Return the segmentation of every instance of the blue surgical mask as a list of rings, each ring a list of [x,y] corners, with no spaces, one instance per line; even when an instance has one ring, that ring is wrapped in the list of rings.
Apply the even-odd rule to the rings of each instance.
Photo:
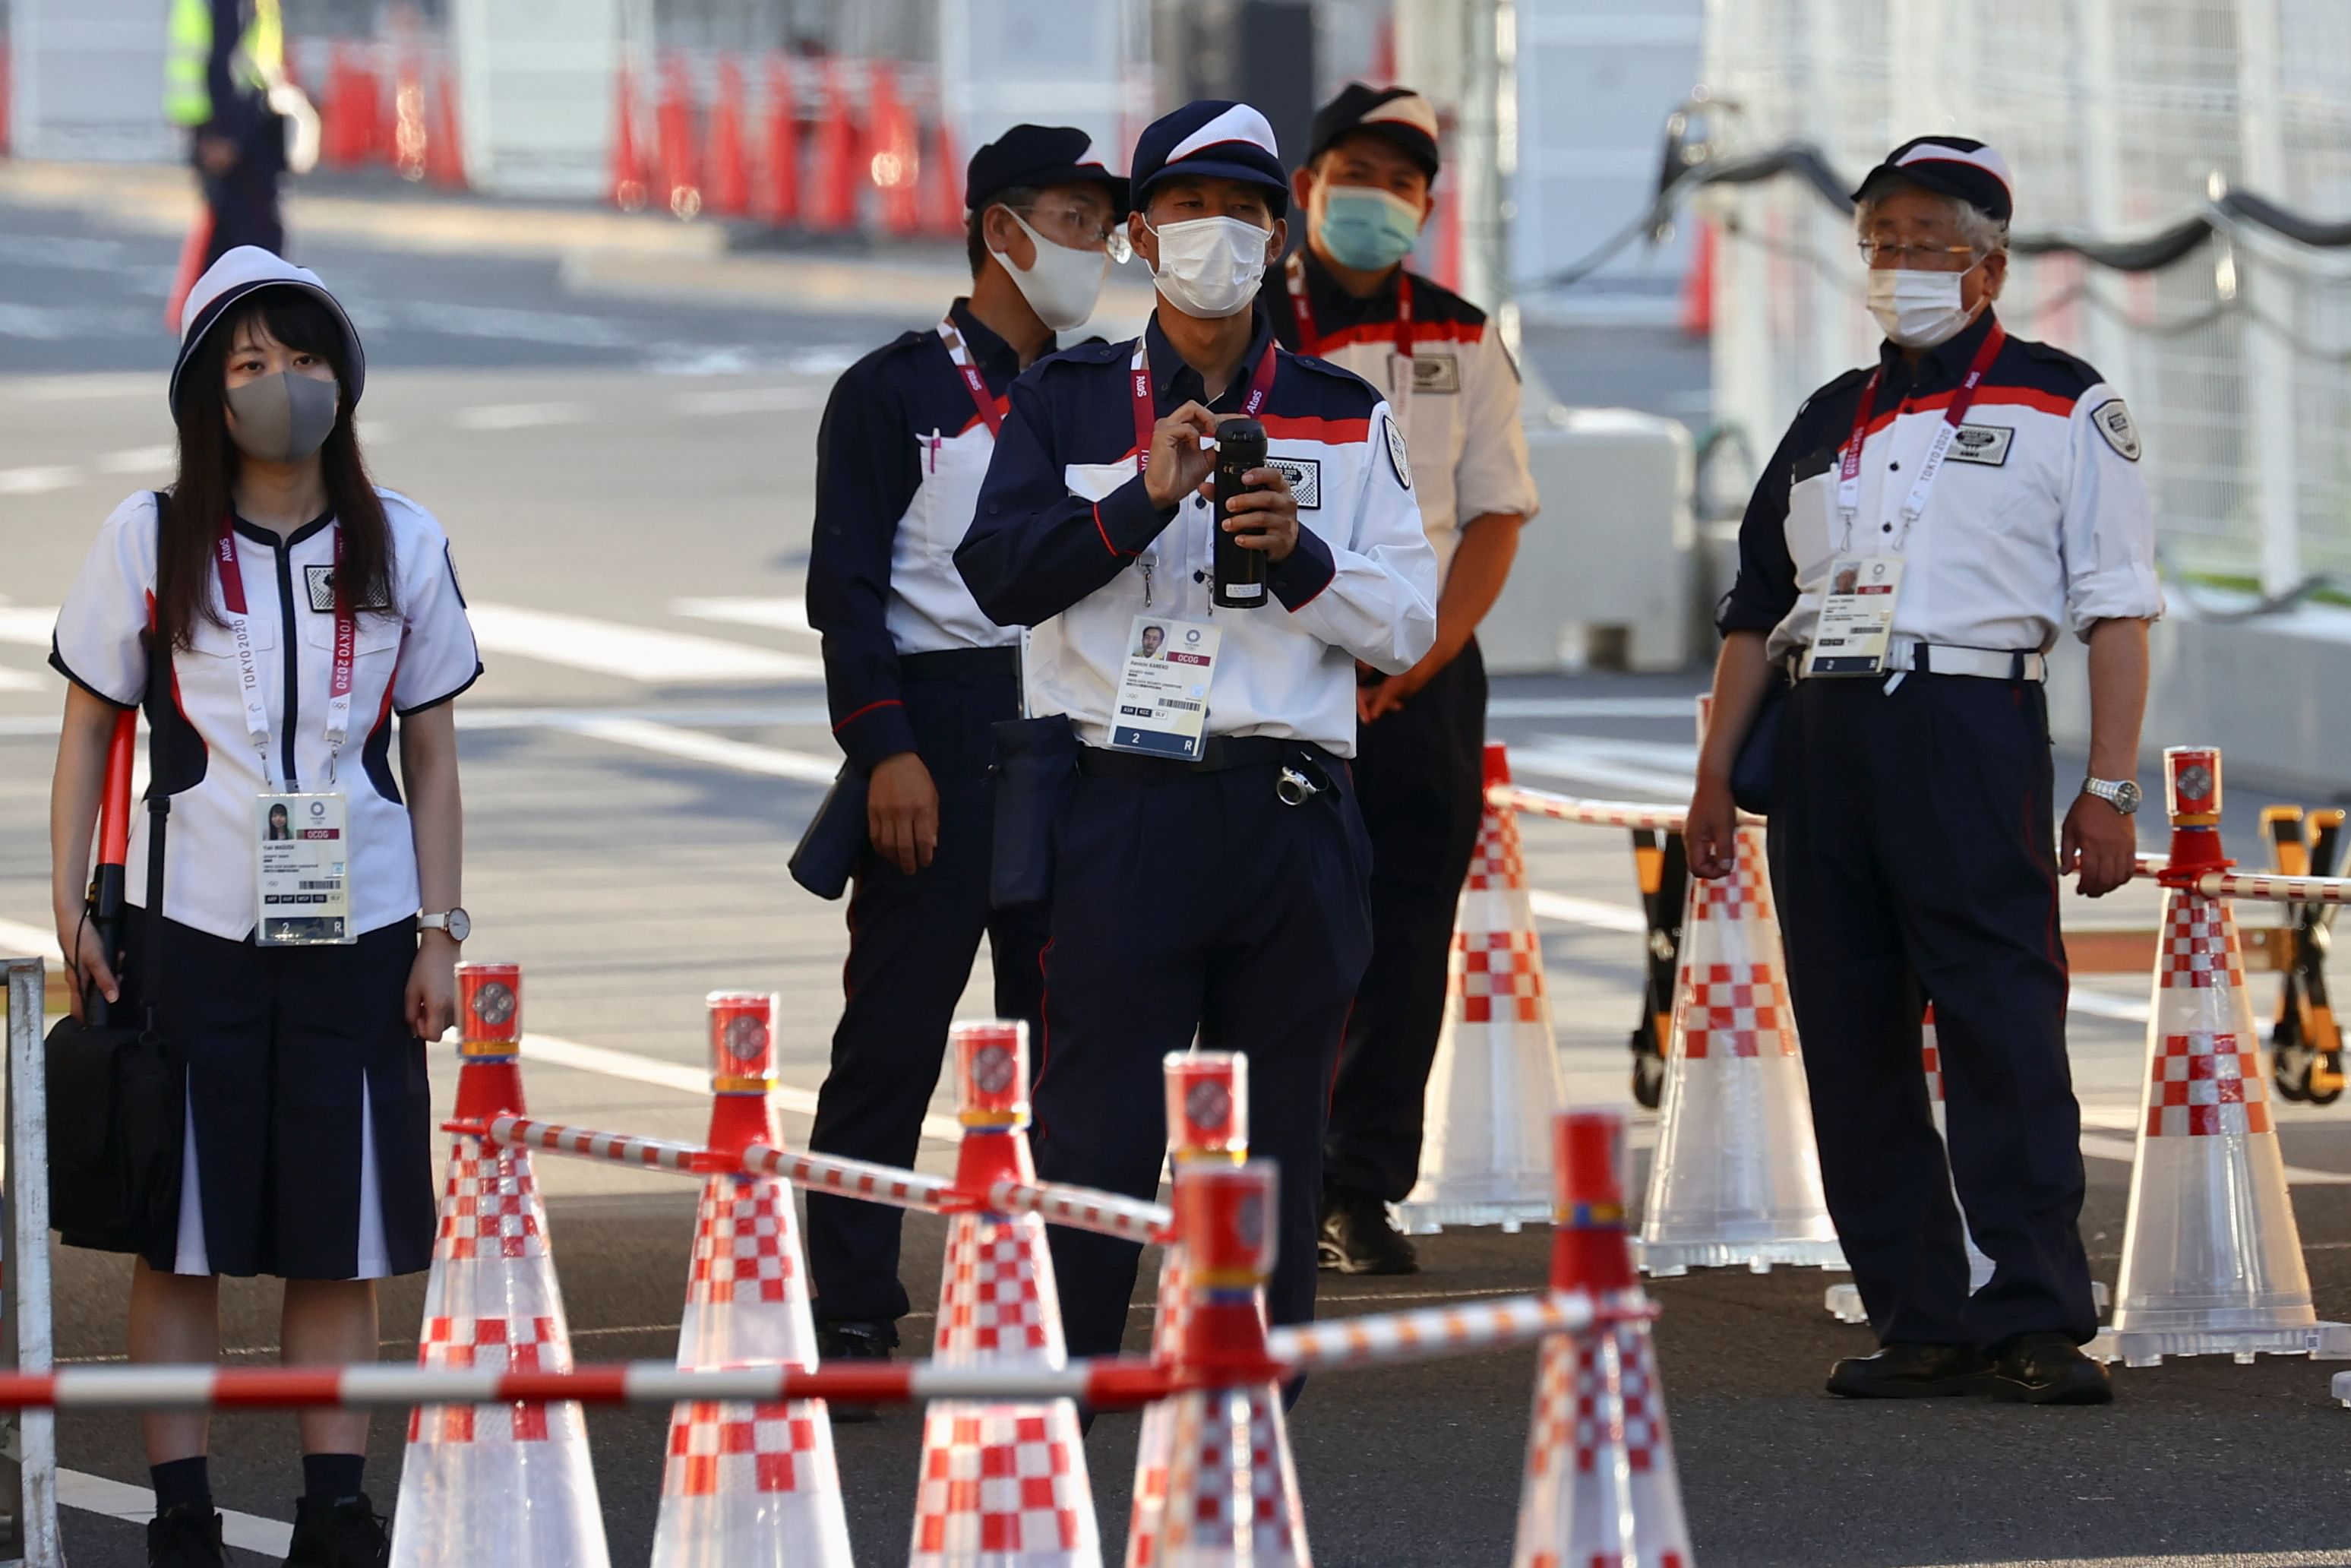
[[[1401,261],[1414,248],[1424,215],[1410,204],[1384,190],[1357,186],[1325,186],[1316,229],[1323,249],[1341,266],[1363,271],[1381,271]]]

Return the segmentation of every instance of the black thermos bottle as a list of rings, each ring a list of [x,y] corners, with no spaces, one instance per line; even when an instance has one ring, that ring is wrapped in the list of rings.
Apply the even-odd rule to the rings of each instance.
[[[1264,427],[1257,419],[1238,415],[1218,422],[1217,458],[1214,473],[1214,520],[1213,600],[1217,606],[1254,608],[1266,602],[1268,558],[1264,550],[1243,548],[1224,528],[1231,498],[1252,487],[1243,482],[1245,473],[1266,465],[1267,440]]]

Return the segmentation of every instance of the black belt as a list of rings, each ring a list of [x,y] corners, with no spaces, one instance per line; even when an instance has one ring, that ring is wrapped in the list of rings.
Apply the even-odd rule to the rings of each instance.
[[[962,679],[1001,676],[1018,679],[1019,673],[1019,649],[1014,645],[978,647],[900,654],[896,663],[901,679],[918,680]]]
[[[1195,761],[1089,747],[1079,752],[1078,770],[1086,777],[1163,779],[1258,766],[1273,766],[1307,758],[1333,771],[1345,768],[1345,761],[1318,745],[1296,739],[1262,736],[1207,737],[1202,757]]]

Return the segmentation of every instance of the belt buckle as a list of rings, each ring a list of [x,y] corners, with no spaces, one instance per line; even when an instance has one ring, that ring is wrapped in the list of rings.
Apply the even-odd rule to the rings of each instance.
[[[1274,789],[1279,801],[1288,807],[1299,807],[1307,804],[1332,788],[1331,781],[1319,767],[1303,758],[1280,765]]]

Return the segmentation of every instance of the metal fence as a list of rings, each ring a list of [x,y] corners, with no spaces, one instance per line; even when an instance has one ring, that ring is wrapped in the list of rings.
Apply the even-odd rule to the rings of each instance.
[[[2019,231],[2077,231],[2109,239],[2145,234],[2199,210],[2220,188],[2253,192],[2305,215],[2351,215],[2351,5],[2343,0],[1709,0],[1705,68],[1719,152],[1812,141],[1842,173],[1856,176],[1903,139],[1937,130],[1980,137],[2003,152],[2017,176]],[[2318,573],[2351,578],[2351,252],[2309,249],[2259,228],[2231,223],[2218,240],[2153,273],[2117,274],[2068,256],[2017,258],[2001,309],[2012,329],[2082,353],[2129,398],[2143,430],[2163,557],[2172,571],[2280,594]],[[1715,344],[1719,413],[1763,452],[1809,391],[1874,350],[1849,220],[1794,180],[1711,188],[1704,205],[1722,233]]]

